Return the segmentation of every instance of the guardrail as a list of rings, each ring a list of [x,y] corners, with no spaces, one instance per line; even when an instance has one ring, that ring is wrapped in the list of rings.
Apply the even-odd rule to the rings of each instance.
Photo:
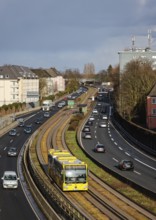
[[[131,186],[137,190],[148,196],[150,196],[150,197],[155,199],[156,197],[156,193],[148,189],[147,189],[144,187],[137,184],[133,181],[127,178],[122,176],[118,173],[117,173],[111,169],[105,166],[99,162],[93,157],[85,151],[85,150],[82,146],[80,139],[80,132],[82,129],[82,128],[86,122],[89,116],[89,115],[90,114],[86,115],[86,117],[82,122],[78,129],[77,136],[77,142],[78,144],[81,148],[86,156],[89,158],[94,162],[100,167],[118,179]]]
[[[35,173],[36,173],[35,170],[32,169],[32,161],[29,157],[29,147],[31,144],[31,140],[28,140],[30,141],[26,144],[25,149],[23,160],[23,172],[26,179],[28,185],[34,198],[38,205],[41,209],[45,215],[48,219],[52,219],[61,220],[61,219],[56,213],[54,210],[49,204],[46,200],[45,198],[40,191],[36,186],[32,177],[32,172]],[[37,181],[39,177],[35,175],[36,181]]]
[[[23,164],[25,177],[32,193],[37,203],[49,220],[50,219],[56,219],[56,220],[60,219],[59,217],[54,210],[58,210],[57,211],[58,214],[66,216],[67,219],[85,220],[89,220],[86,216],[79,212],[78,208],[77,208],[65,197],[66,196],[59,191],[58,192],[44,172],[43,169],[47,169],[41,165],[38,159],[36,152],[38,146],[33,146],[32,141],[30,140],[27,145],[25,150]],[[33,138],[34,139],[36,138],[36,134]],[[41,131],[44,132],[44,130]]]

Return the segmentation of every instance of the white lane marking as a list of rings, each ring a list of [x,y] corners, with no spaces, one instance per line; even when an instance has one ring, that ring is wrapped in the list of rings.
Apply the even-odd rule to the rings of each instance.
[[[115,158],[112,158],[114,161],[118,162],[120,161]]]
[[[120,150],[123,150],[123,148],[119,147]]]
[[[4,149],[4,152],[7,148],[6,146]]]
[[[97,139],[97,136],[94,137]]]
[[[119,145],[115,142],[114,143],[115,145]]]
[[[128,156],[132,156],[127,152],[124,153]]]
[[[114,138],[111,138],[112,141],[114,141]]]
[[[142,174],[137,171],[135,169],[133,172],[139,175],[140,175]]]
[[[141,161],[136,158],[133,159],[140,163],[156,171],[156,168],[153,167]]]
[[[11,144],[13,141],[13,139],[11,139],[10,142]]]

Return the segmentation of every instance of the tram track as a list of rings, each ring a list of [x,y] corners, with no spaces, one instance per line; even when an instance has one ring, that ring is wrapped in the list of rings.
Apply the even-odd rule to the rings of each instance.
[[[110,219],[131,219],[129,220],[138,219],[153,219],[141,213],[141,207],[140,210],[134,208],[135,204],[131,207],[130,204],[125,204],[125,200],[123,203],[120,200],[121,207],[114,203],[114,201],[111,201],[108,195],[113,193],[109,192],[108,188],[104,188],[97,180],[96,182],[96,177],[92,178],[89,173],[89,190],[86,192],[62,192],[52,181],[52,184],[55,188],[62,196],[66,197],[69,202],[82,214],[76,218],[71,219],[88,219],[90,220],[95,219],[99,220]],[[59,149],[63,149],[67,147],[64,140],[64,134],[66,127],[70,119],[71,115],[71,111],[69,110],[66,111],[62,110],[62,112],[57,114],[48,122],[46,124],[41,130],[38,136],[37,145],[37,151],[39,162],[42,166],[47,165],[47,161],[48,149],[52,147]],[[135,218],[130,214],[133,212],[140,212],[139,214],[139,218]],[[131,213],[127,212],[127,206],[130,211]],[[44,174],[48,177],[47,173]],[[44,180],[41,181],[44,182]],[[50,189],[47,190],[50,191]],[[49,193],[52,194],[52,192]]]
[[[116,197],[115,199],[116,203],[120,204],[121,207],[118,206],[111,201],[108,195],[108,189],[104,189],[104,187],[98,183],[100,182],[94,179],[98,179],[95,176],[93,180],[90,176],[88,180],[89,182],[89,188],[88,192],[71,192],[65,193],[70,199],[74,204],[79,203],[77,204],[80,208],[81,205],[81,209],[86,212],[94,218],[92,219],[128,219],[132,220],[135,219],[130,214],[131,211],[134,211],[134,205],[132,209],[128,204],[129,212],[128,212],[127,208],[127,203],[126,205],[124,200],[124,202],[118,201],[120,200]],[[64,130],[66,126],[64,125],[66,124],[63,120],[61,126],[61,120],[56,132],[56,128],[54,128],[55,130],[55,134],[56,136],[51,137],[53,140],[53,148],[61,149],[63,149],[67,148],[63,142],[64,141],[60,142],[61,137],[64,137]],[[90,207],[92,207],[88,213],[88,208],[87,203],[90,203]],[[143,215],[140,212],[140,219],[144,219]],[[58,143],[57,145],[58,141],[59,139],[59,145]]]

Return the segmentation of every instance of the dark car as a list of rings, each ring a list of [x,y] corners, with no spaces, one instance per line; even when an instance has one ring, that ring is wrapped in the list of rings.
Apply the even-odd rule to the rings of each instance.
[[[45,112],[44,115],[44,117],[48,118],[49,116],[50,118],[50,113],[49,112]]]
[[[128,160],[124,159],[126,160],[121,160],[118,165],[118,168],[122,170],[134,170],[134,165],[132,161],[130,160]]]
[[[93,125],[93,121],[89,121],[91,120],[87,121],[86,125],[91,126]]]
[[[83,130],[81,131],[86,132],[90,132],[90,127],[88,126],[84,126]]]
[[[16,136],[17,134],[17,133],[16,129],[11,129],[9,133],[10,136]]]
[[[18,153],[16,148],[12,147],[10,147],[7,153],[7,155],[12,157],[16,157]]]
[[[41,124],[42,122],[43,121],[39,118],[38,117],[35,121],[36,124]]]
[[[94,148],[94,152],[105,153],[106,150],[104,145],[99,143],[100,144],[97,144]]]

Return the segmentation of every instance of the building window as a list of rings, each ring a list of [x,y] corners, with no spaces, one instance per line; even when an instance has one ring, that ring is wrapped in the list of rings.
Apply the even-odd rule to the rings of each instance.
[[[152,109],[152,115],[155,115],[156,113],[156,109]]]
[[[152,98],[152,100],[151,98],[152,104],[156,104],[156,98]]]

